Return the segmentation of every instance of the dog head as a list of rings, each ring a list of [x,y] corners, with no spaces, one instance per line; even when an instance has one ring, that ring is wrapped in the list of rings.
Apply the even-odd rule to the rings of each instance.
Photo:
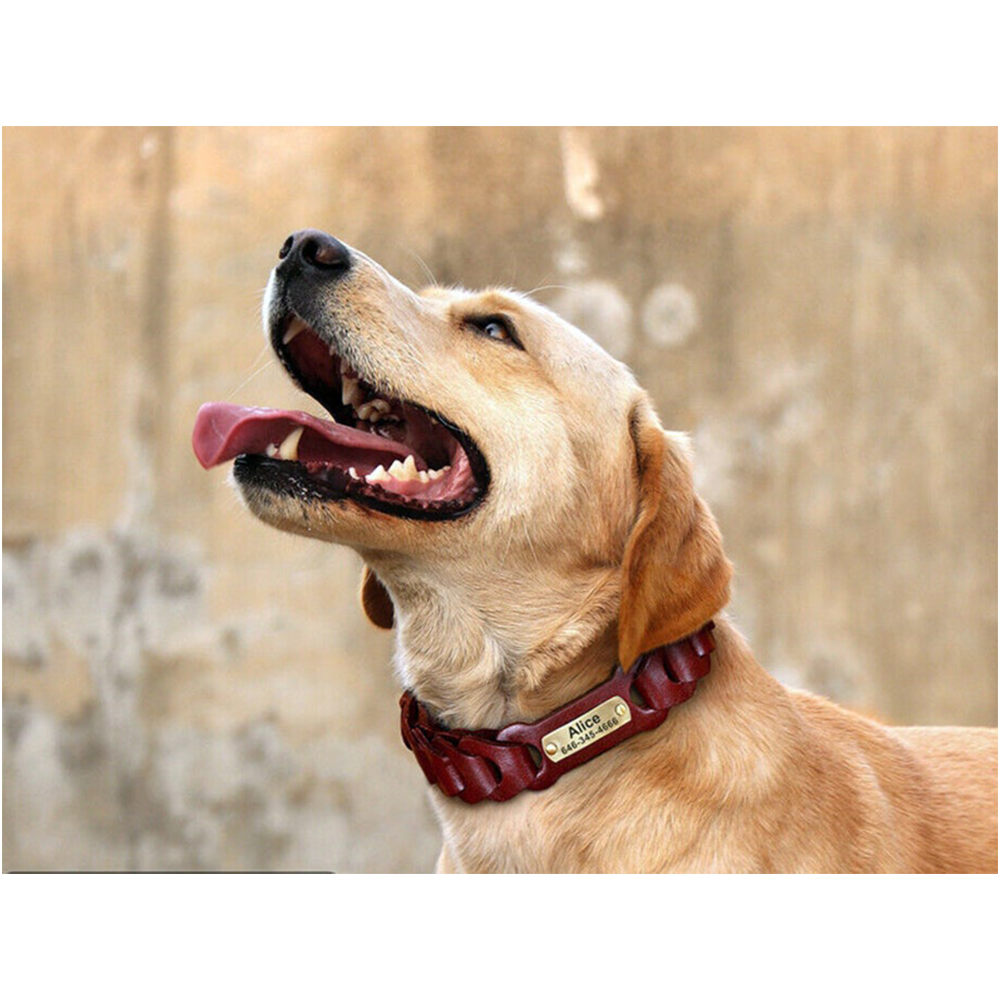
[[[694,631],[727,600],[730,573],[712,517],[693,491],[684,441],[663,431],[646,396],[625,367],[557,315],[525,297],[502,289],[476,293],[437,287],[416,295],[363,254],[320,232],[308,230],[289,236],[269,281],[264,306],[266,338],[294,381],[325,408],[333,421],[298,413],[207,404],[199,413],[194,436],[196,453],[206,467],[235,458],[234,481],[250,511],[280,529],[353,546],[372,565],[406,565],[439,577],[455,570],[489,588],[502,567],[505,581],[546,568],[565,574],[602,566],[620,574],[619,656],[627,666],[639,652]],[[379,578],[367,568],[362,587],[362,606],[376,625],[392,626],[393,602]]]

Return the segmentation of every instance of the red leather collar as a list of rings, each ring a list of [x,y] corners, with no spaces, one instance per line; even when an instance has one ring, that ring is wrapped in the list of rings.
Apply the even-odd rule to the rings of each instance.
[[[666,719],[669,709],[691,698],[698,681],[709,672],[711,653],[715,647],[710,633],[715,623],[709,622],[697,633],[642,655],[626,673],[619,665],[610,679],[535,723],[514,723],[499,730],[448,729],[439,725],[411,691],[404,692],[401,702],[403,742],[414,754],[430,784],[436,784],[443,793],[473,804],[486,799],[502,802],[527,789],[536,791],[549,787],[565,773],[597,756],[636,733],[656,728]]]

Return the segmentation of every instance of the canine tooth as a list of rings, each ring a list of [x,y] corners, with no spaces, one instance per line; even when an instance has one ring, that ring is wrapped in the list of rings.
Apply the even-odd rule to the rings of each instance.
[[[299,442],[304,431],[304,427],[298,427],[287,436],[278,449],[278,455],[282,460],[291,461],[297,460]]]
[[[349,372],[350,368],[349,364],[343,359],[341,359],[340,364],[340,373],[342,376],[347,374]]]
[[[282,343],[287,346],[299,333],[308,328],[307,324],[297,317],[293,317],[283,337]]]
[[[355,467],[349,467],[348,471],[351,478],[352,478],[358,481],[359,477],[356,471]]]
[[[392,477],[389,475],[381,464],[375,468],[376,469],[364,477],[366,482],[371,483],[377,483],[386,482]]]
[[[345,377],[342,386],[342,403],[346,405],[355,405],[363,399],[364,393],[357,380]]]

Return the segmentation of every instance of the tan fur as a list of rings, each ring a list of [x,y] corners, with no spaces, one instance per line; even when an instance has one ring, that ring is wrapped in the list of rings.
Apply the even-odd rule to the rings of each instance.
[[[997,867],[997,739],[995,730],[887,728],[807,694],[786,690],[762,669],[725,613],[731,573],[713,517],[694,492],[686,443],[661,428],[648,399],[625,368],[553,313],[514,292],[433,289],[416,296],[361,253],[354,268],[317,303],[340,333],[339,348],[364,377],[390,393],[435,409],[469,433],[491,466],[491,489],[480,507],[454,522],[416,523],[347,504],[280,500],[245,489],[249,508],[277,527],[353,546],[367,562],[362,588],[363,609],[377,625],[396,629],[398,677],[448,726],[476,728],[537,719],[607,678],[617,658],[628,665],[640,652],[690,633],[712,617],[717,623],[713,668],[690,701],[672,711],[666,723],[573,770],[547,791],[471,806],[430,791],[445,837],[438,871],[581,872],[888,872],[995,871]],[[466,326],[467,316],[501,312],[513,321],[526,350],[487,340]]]
[[[618,626],[620,663],[631,664],[644,651],[679,639],[696,631],[728,602],[731,567],[723,554],[720,533],[705,504],[695,494],[683,452],[672,447],[645,399],[640,401],[632,418],[632,434],[638,458],[640,485],[638,517],[626,545],[623,563],[622,595]]]

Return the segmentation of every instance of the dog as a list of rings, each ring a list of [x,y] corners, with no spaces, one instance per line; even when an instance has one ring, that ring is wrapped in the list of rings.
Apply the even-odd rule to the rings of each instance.
[[[360,603],[373,624],[396,631],[395,665],[404,687],[402,730],[427,778],[444,837],[439,872],[995,872],[997,868],[997,733],[977,728],[889,728],[807,693],[786,689],[761,668],[726,612],[732,573],[713,514],[694,491],[687,438],[665,430],[632,373],[581,332],[529,298],[506,290],[408,289],[367,256],[318,230],[302,230],[286,240],[264,295],[265,336],[293,380],[328,411],[333,422],[303,413],[205,404],[196,419],[193,447],[205,468],[234,460],[232,480],[250,512],[281,530],[350,546],[364,559]]]

